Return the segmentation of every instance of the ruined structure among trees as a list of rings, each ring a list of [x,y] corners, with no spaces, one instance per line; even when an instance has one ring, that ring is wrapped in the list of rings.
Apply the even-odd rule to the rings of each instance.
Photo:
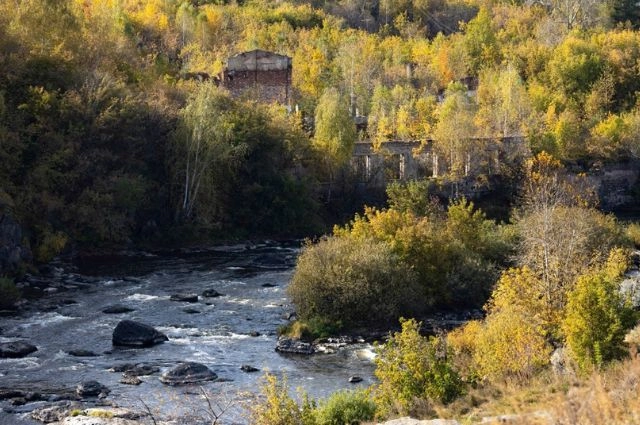
[[[269,103],[275,102],[287,105],[290,104],[292,68],[292,61],[290,57],[262,50],[254,50],[235,55],[229,58],[226,67],[220,77],[220,85],[226,88],[235,96],[247,96],[254,99]]]

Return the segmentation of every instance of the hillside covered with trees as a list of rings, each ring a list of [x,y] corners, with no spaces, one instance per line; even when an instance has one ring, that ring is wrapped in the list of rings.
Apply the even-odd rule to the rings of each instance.
[[[593,187],[582,172],[640,159],[640,7],[632,0],[4,0],[0,2],[0,220],[8,215],[23,227],[22,242],[42,264],[66,250],[154,247],[256,237],[317,237],[335,225],[332,234],[310,241],[302,249],[288,290],[300,318],[287,331],[309,338],[374,325],[390,329],[402,318],[427,317],[435,313],[476,309],[483,316],[447,334],[423,337],[417,319],[401,320],[401,329],[379,347],[376,360],[378,384],[366,392],[338,394],[319,406],[305,398],[301,406],[270,376],[265,386],[265,404],[255,404],[253,424],[354,423],[409,414],[423,417],[463,417],[479,406],[505,399],[529,386],[539,391],[534,400],[546,400],[545,388],[554,388],[566,418],[553,423],[608,423],[568,386],[597,391],[619,423],[637,423],[638,359],[624,360],[638,346],[638,302],[619,288],[632,264],[632,251],[640,247],[639,225],[621,222],[600,210]],[[356,196],[350,162],[354,142],[367,139],[381,152],[390,140],[422,141],[422,149],[428,144],[448,165],[447,182],[463,181],[467,176],[465,163],[480,152],[496,149],[502,153],[500,175],[510,189],[501,195],[510,208],[499,223],[465,197],[443,200],[434,189],[445,178],[394,184],[387,188],[387,206],[364,207]],[[234,96],[218,84],[228,57],[259,48],[292,58],[291,105],[263,104],[250,96]],[[0,294],[12,305],[19,294],[11,280],[0,274]],[[367,126],[356,127],[354,119],[366,117]]]
[[[23,226],[36,259],[45,261],[70,244],[85,246],[116,246],[133,242],[209,237],[249,237],[255,234],[289,236],[317,233],[330,224],[317,183],[331,181],[344,161],[355,136],[348,121],[328,113],[337,106],[321,99],[331,93],[346,112],[351,98],[359,114],[368,116],[368,137],[379,144],[391,139],[434,140],[454,175],[464,157],[485,146],[469,142],[469,137],[524,136],[525,142],[509,153],[516,159],[544,150],[564,161],[579,163],[637,158],[639,117],[637,103],[640,40],[636,7],[628,2],[555,1],[535,4],[493,1],[329,1],[230,2],[28,0],[2,3],[0,17],[0,183],[2,204]],[[231,55],[259,47],[293,57],[293,96],[300,113],[288,115],[283,108],[254,105],[250,99],[234,99],[211,83]],[[304,117],[329,116],[312,141],[303,130]],[[188,76],[203,72],[212,79],[204,84]],[[477,90],[470,90],[464,81],[477,81]],[[322,135],[339,133],[348,137],[328,138]]]

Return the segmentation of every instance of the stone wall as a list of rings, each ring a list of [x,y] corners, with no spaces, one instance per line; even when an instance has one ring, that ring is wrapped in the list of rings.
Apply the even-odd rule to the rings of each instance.
[[[608,164],[601,167],[588,173],[589,179],[596,189],[599,196],[601,207],[608,210],[614,209],[631,204],[636,201],[633,191],[633,188],[638,185],[638,180],[640,176],[640,162],[636,161],[617,164]]]

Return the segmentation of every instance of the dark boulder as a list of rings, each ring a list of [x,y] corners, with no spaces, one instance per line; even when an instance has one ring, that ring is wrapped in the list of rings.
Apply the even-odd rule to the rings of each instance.
[[[277,287],[278,285],[270,283],[265,283],[261,285],[264,288],[270,288]]]
[[[161,343],[168,340],[168,337],[154,328],[148,325],[142,323],[129,320],[120,321],[113,332],[112,343],[115,346],[144,347],[149,347],[155,344]]]
[[[83,382],[77,385],[76,390],[77,395],[81,397],[103,397],[107,395],[110,391],[108,388],[97,381],[93,380]]]
[[[315,350],[314,346],[310,343],[297,340],[289,338],[280,338],[277,342],[276,348],[276,352],[291,354],[298,354],[309,355],[313,354]]]
[[[135,310],[135,309],[128,307],[120,305],[112,305],[114,306],[109,306],[102,310],[103,313],[108,314],[121,314],[131,312]]]
[[[242,365],[240,369],[244,372],[250,373],[259,371],[259,369],[249,365]]]
[[[77,349],[79,350],[71,350],[67,351],[67,355],[68,354],[75,357],[95,357],[99,355],[91,351],[82,349]]]
[[[37,351],[37,347],[23,341],[17,341],[11,342],[0,343],[0,358],[20,358]]]
[[[0,400],[4,400],[16,398],[24,398],[25,396],[25,392],[21,390],[7,389],[0,389]]]
[[[161,382],[168,385],[182,385],[193,384],[217,379],[217,375],[206,366],[202,364],[193,362],[187,362],[179,365],[164,374],[159,378]]]
[[[203,291],[202,296],[205,297],[210,298],[214,298],[224,296],[224,294],[218,292],[217,290],[213,289],[207,289]]]
[[[201,313],[201,311],[196,309],[190,308],[186,308],[182,311],[188,314],[197,314]]]
[[[159,367],[150,365],[126,363],[112,367],[109,371],[114,372],[122,372],[128,376],[139,376],[150,375],[156,373],[160,371]]]
[[[363,381],[363,378],[362,378],[358,376],[351,376],[348,381],[351,383],[358,383]]]
[[[174,294],[170,296],[170,300],[173,301],[183,302],[196,303],[198,302],[198,295],[196,294]]]

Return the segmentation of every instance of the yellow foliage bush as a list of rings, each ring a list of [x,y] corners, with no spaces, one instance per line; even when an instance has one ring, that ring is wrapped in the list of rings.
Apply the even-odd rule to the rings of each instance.
[[[474,359],[479,371],[482,375],[495,379],[527,379],[546,366],[549,362],[552,347],[546,341],[543,328],[539,322],[517,306],[511,306],[489,315],[477,337]]]

